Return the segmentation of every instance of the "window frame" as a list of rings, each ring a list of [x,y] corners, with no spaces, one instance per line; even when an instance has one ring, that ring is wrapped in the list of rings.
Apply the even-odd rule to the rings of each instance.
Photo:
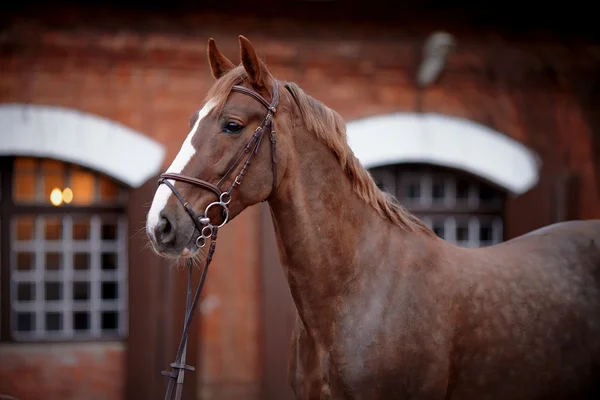
[[[20,216],[26,215],[34,217],[61,216],[59,217],[80,215],[124,218],[125,222],[124,232],[128,235],[127,200],[120,204],[94,205],[81,205],[63,204],[56,206],[49,204],[37,204],[31,203],[17,204],[13,201],[14,163],[18,156],[0,156],[0,343],[10,342],[19,343],[50,343],[73,342],[94,342],[124,340],[128,337],[128,325],[122,331],[118,329],[113,333],[101,333],[98,337],[88,334],[69,337],[42,337],[22,338],[14,337],[11,327],[13,322],[11,298],[12,282],[11,272],[12,232],[13,220]],[[128,262],[128,240],[126,240],[123,257],[125,261],[124,279],[125,291],[123,300],[125,304],[124,311],[120,311],[119,321],[128,321],[129,306],[128,301],[128,283],[129,279]],[[73,164],[79,168],[83,168],[97,175],[103,175],[98,171],[90,170],[79,165]],[[128,188],[122,182],[116,182],[123,188]],[[72,164],[67,161],[57,160],[66,164]],[[120,283],[123,275],[116,280]],[[125,319],[120,315],[125,312]],[[41,159],[47,159],[44,157],[35,157]],[[88,282],[92,282],[91,278]]]
[[[501,232],[500,237],[493,237],[491,241],[498,240],[502,242],[506,240],[506,212],[507,192],[493,183],[467,172],[444,166],[425,163],[399,163],[370,168],[370,172],[380,188],[388,193],[399,203],[410,212],[431,226],[434,219],[452,219],[455,227],[458,222],[467,221],[468,225],[479,225],[479,221],[473,219],[481,218],[491,220],[491,224],[498,224],[498,218],[501,224]],[[450,200],[455,203],[434,204],[431,197],[425,204],[412,204],[398,197],[398,187],[403,185],[400,183],[416,179],[429,179],[437,175],[444,179],[446,190],[450,187],[447,182],[450,177],[455,183],[462,179],[468,182],[470,193],[465,204],[456,204],[454,199]],[[495,204],[486,205],[479,204],[479,197],[470,192],[482,185],[492,191],[495,196]],[[463,244],[454,238],[446,238],[455,244],[460,245],[473,241],[473,238],[467,239]],[[433,182],[428,182],[431,190],[433,190]],[[455,194],[452,189],[451,193],[455,199]],[[430,198],[433,193],[429,193]]]

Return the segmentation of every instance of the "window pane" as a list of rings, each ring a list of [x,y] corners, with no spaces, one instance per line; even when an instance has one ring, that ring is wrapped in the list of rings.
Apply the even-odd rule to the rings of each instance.
[[[104,330],[114,330],[118,329],[118,313],[115,311],[104,311],[101,315],[101,329]]]
[[[22,282],[17,284],[17,301],[35,301],[35,284],[31,282]]]
[[[118,226],[116,221],[108,221],[104,220],[106,221],[102,221],[101,230],[101,239],[104,240],[113,240],[113,241],[117,239]]]
[[[49,331],[57,331],[62,330],[62,316],[60,313],[54,312],[49,312],[45,314],[45,318],[46,330]]]
[[[113,270],[117,269],[117,254],[115,253],[102,253],[101,260],[101,269],[104,270]]]
[[[62,298],[62,283],[58,282],[46,282],[45,285],[45,297],[46,301],[52,301],[61,300]]]
[[[28,203],[35,202],[36,198],[36,177],[34,173],[29,174],[15,174],[13,186],[14,186],[13,198],[16,203]]]
[[[468,180],[464,179],[457,179],[456,184],[456,194],[457,200],[458,200],[463,203],[467,202],[468,201],[470,184]]]
[[[35,260],[34,253],[28,252],[16,252],[16,271],[31,271],[35,269],[35,265],[34,260]]]
[[[497,200],[498,200],[497,191],[495,190],[491,187],[487,185],[480,185],[479,190],[479,198],[481,203],[483,204],[487,204],[492,203]]]
[[[90,314],[87,312],[74,312],[73,315],[73,328],[76,330],[89,330],[90,328]]]
[[[14,188],[13,197],[16,203],[25,202],[30,203],[36,201],[36,191],[37,161],[35,158],[25,157],[16,158],[13,165],[14,169],[13,190]]]
[[[74,282],[73,285],[73,300],[82,301],[89,300],[90,298],[90,283],[88,282]]]
[[[61,219],[57,218],[45,218],[45,226],[44,233],[45,231],[44,240],[62,240],[62,223]]]
[[[101,298],[104,300],[112,300],[117,299],[118,295],[117,293],[117,289],[118,287],[117,282],[113,281],[109,282],[104,282],[102,283],[101,292]]]
[[[491,242],[493,238],[493,232],[492,225],[488,222],[489,223],[484,222],[480,222],[479,235],[479,240],[482,242]]]
[[[432,229],[437,236],[443,239],[444,237],[445,239],[445,232],[444,225],[443,221],[439,221],[441,222],[437,222],[433,223]]]
[[[89,270],[90,268],[90,255],[87,253],[74,253],[73,268],[76,270]]]
[[[411,182],[406,185],[405,190],[405,195],[407,200],[411,202],[417,202],[420,200],[421,194],[421,187],[419,182]]]
[[[432,197],[434,202],[440,204],[438,203],[443,203],[446,195],[445,192],[445,183],[443,179],[434,179],[432,187]]]
[[[88,205],[93,203],[94,197],[94,175],[87,171],[80,169],[73,169],[71,176],[71,187],[73,194],[72,204],[77,205]]]
[[[50,165],[48,165],[48,161],[43,161],[42,165],[42,169],[44,189],[43,194],[44,192],[43,201],[45,203],[50,203],[56,206],[63,204],[63,200],[62,192],[65,186],[65,175],[63,163],[54,162]],[[57,192],[59,195],[52,195],[53,191]]]
[[[17,312],[16,315],[17,323],[16,330],[22,332],[29,332],[35,330],[35,314],[32,312]]]
[[[120,187],[108,178],[103,176],[99,178],[100,194],[100,202],[109,202],[113,203],[118,202],[120,193]]]
[[[16,240],[21,241],[29,241],[34,240],[35,230],[35,219],[32,217],[19,217],[15,219],[16,231]]]
[[[14,162],[14,169],[15,173],[35,173],[37,166],[37,159],[29,157],[17,157]]]
[[[90,218],[78,218],[73,220],[73,240],[88,240],[90,237]]]
[[[461,224],[457,226],[456,233],[456,239],[459,241],[467,241],[468,239],[468,228],[465,224]]]
[[[51,252],[45,254],[45,269],[48,270],[58,270],[62,268],[62,254],[60,253]]]
[[[44,175],[64,175],[65,171],[65,163],[57,160],[49,159],[42,159],[40,163],[41,163],[41,170]]]

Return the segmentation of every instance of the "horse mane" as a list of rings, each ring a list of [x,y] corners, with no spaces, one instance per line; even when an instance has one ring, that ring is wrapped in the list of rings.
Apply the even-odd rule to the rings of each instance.
[[[338,113],[306,93],[296,84],[292,82],[284,82],[284,86],[291,94],[300,112],[305,127],[323,141],[335,155],[348,177],[351,181],[355,191],[364,201],[373,206],[380,216],[410,231],[419,231],[430,235],[434,235],[433,231],[422,221],[399,204],[393,196],[379,189],[372,176],[359,162],[347,142],[346,127],[344,120]]]
[[[419,231],[431,236],[435,235],[433,231],[423,222],[397,202],[394,197],[378,188],[372,176],[360,163],[347,143],[347,139],[345,122],[340,115],[306,93],[296,83],[280,81],[283,87],[291,94],[300,113],[305,127],[323,141],[335,155],[348,177],[351,181],[355,191],[364,201],[374,207],[380,216],[409,231]],[[214,102],[212,113],[220,114],[234,85],[240,84],[246,80],[247,76],[243,67],[238,66],[218,79],[208,93],[205,100]]]

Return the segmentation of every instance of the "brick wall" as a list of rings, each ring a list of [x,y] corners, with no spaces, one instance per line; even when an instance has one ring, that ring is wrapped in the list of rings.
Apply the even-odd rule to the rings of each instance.
[[[124,380],[124,348],[121,342],[107,342],[88,343],[28,344],[0,344],[0,394],[9,395],[22,400],[118,400],[122,399]]]
[[[312,95],[338,111],[348,120],[397,111],[438,112],[471,119],[496,129],[524,143],[540,154],[545,160],[541,178],[553,180],[559,169],[575,170],[581,176],[582,202],[579,207],[582,219],[597,216],[597,185],[595,180],[592,135],[574,94],[573,77],[588,73],[599,65],[593,53],[599,47],[589,45],[549,44],[543,41],[507,40],[492,35],[458,36],[459,48],[449,59],[446,70],[436,84],[424,91],[418,91],[413,82],[423,35],[402,34],[398,29],[356,30],[343,26],[334,32],[309,26],[304,28],[315,32],[312,40],[299,34],[300,27],[289,22],[285,34],[267,36],[260,28],[260,20],[249,20],[239,24],[239,29],[224,30],[213,18],[206,17],[206,23],[199,17],[196,31],[190,34],[115,32],[57,30],[51,31],[28,28],[13,33],[16,42],[26,39],[27,44],[19,49],[13,47],[0,68],[0,101],[31,102],[72,107],[117,120],[158,140],[168,146],[165,166],[174,157],[187,131],[188,118],[200,103],[212,81],[206,63],[206,39],[215,35],[222,50],[233,60],[238,60],[237,35],[241,31],[249,36],[276,76],[282,79],[296,81]],[[515,234],[541,224],[540,219],[520,228]]]
[[[261,324],[259,275],[260,271],[260,218],[258,206],[253,206],[238,216],[219,235],[219,243],[206,285],[200,310],[202,317],[200,333],[201,340],[200,383],[200,399],[207,400],[260,399],[260,389],[262,374],[260,339]]]
[[[306,91],[342,114],[348,120],[398,111],[440,112],[478,121],[524,143],[543,157],[541,182],[528,193],[507,203],[507,226],[509,238],[553,221],[552,200],[557,189],[557,176],[566,171],[579,176],[580,195],[575,208],[577,218],[600,218],[597,182],[595,178],[592,133],[575,96],[571,78],[595,68],[593,53],[598,46],[559,44],[537,41],[510,40],[496,34],[458,34],[459,49],[449,58],[447,68],[437,83],[422,92],[415,87],[414,78],[424,35],[393,26],[339,24],[330,30],[316,23],[276,19],[265,21],[254,18],[225,19],[212,15],[198,15],[185,21],[168,21],[169,29],[137,31],[123,25],[104,29],[87,20],[68,28],[50,28],[24,20],[8,28],[0,48],[0,103],[15,102],[58,105],[77,109],[119,121],[163,143],[167,148],[165,167],[172,161],[188,131],[188,121],[212,83],[206,60],[207,37],[215,37],[221,50],[234,61],[238,61],[237,34],[242,33],[250,38],[277,78],[298,82]],[[203,305],[201,389],[204,398],[234,398],[242,392],[245,399],[258,397],[262,362],[258,347],[260,335],[259,268],[257,211],[251,210],[235,220],[235,227],[221,234],[220,249],[227,249],[243,242],[243,251],[230,254],[219,250],[210,276]],[[33,377],[44,375],[49,382],[61,382],[61,371],[28,364]],[[119,369],[119,357],[94,358],[98,371]],[[13,369],[2,367],[0,375],[3,382],[16,380]],[[114,391],[122,385],[123,374],[110,374]],[[53,355],[54,347],[38,346],[35,354]],[[21,355],[21,363],[32,362]]]

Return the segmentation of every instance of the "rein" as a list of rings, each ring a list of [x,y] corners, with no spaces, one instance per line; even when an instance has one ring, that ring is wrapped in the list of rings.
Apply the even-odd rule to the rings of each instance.
[[[248,95],[266,107],[267,113],[260,125],[256,129],[252,137],[216,185],[200,179],[183,175],[178,173],[163,173],[157,183],[167,185],[185,209],[192,220],[198,233],[195,244],[200,248],[204,247],[210,238],[210,244],[204,268],[192,301],[192,262],[190,258],[187,262],[188,274],[188,281],[186,301],[186,309],[183,332],[178,348],[175,362],[170,364],[171,370],[160,373],[170,378],[164,400],[172,400],[173,391],[176,381],[177,385],[175,400],[181,399],[185,371],[195,371],[194,367],[185,364],[188,333],[192,317],[196,308],[216,246],[217,231],[229,221],[229,210],[228,206],[232,198],[233,191],[240,186],[253,158],[257,154],[266,129],[269,128],[269,137],[271,145],[273,182],[272,194],[275,190],[277,185],[276,162],[276,143],[273,117],[279,102],[278,83],[274,80],[272,99],[270,103],[257,93],[240,85],[233,86],[232,91]],[[203,215],[199,216],[185,200],[169,180],[177,181],[210,191],[217,197],[217,201],[210,203],[205,209]],[[208,215],[210,207],[220,207],[223,220],[220,224],[212,224]],[[230,186],[224,192],[220,188],[222,184],[242,162],[245,156],[247,156],[243,165]]]

